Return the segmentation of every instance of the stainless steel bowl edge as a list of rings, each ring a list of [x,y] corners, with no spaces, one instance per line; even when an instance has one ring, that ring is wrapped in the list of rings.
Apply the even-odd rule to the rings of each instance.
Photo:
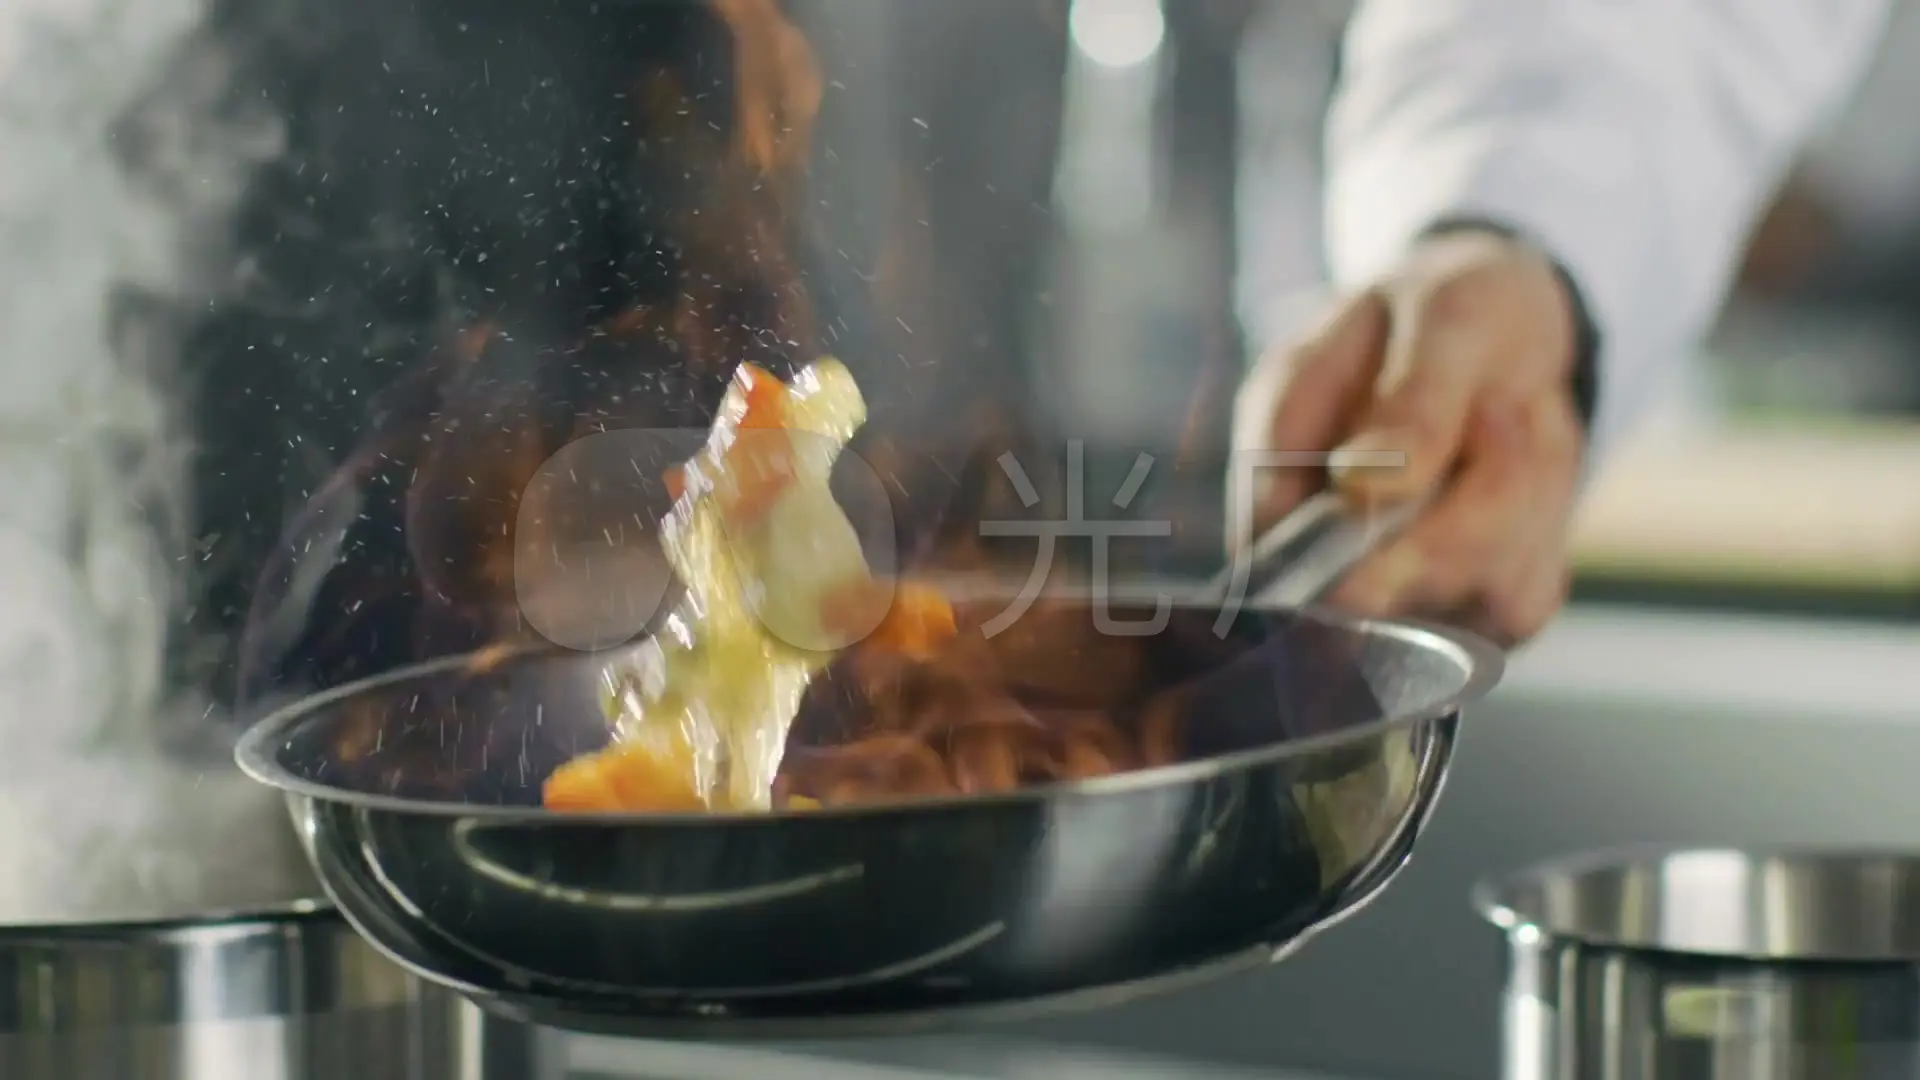
[[[1736,1076],[1758,1080],[1877,1080],[1920,1075],[1920,853],[1804,847],[1763,850],[1707,849],[1649,845],[1559,859],[1475,889],[1474,905],[1507,937],[1508,980],[1503,999],[1503,1067],[1506,1080],[1680,1080],[1700,1076]]]

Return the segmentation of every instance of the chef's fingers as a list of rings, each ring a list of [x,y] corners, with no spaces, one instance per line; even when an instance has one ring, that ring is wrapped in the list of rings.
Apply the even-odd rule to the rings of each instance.
[[[1228,475],[1228,533],[1230,550],[1241,551],[1252,538],[1326,483],[1325,467],[1304,465],[1283,466],[1259,461],[1261,451],[1327,452],[1346,437],[1371,394],[1388,331],[1388,308],[1380,294],[1370,291],[1340,302],[1320,329],[1302,341],[1261,357],[1236,399],[1231,438],[1232,454]]]
[[[1514,531],[1515,547],[1564,552],[1581,471],[1585,434],[1569,392],[1539,393],[1520,404],[1485,407],[1479,415],[1493,419],[1492,425],[1476,422],[1470,441],[1469,455],[1476,461],[1499,459],[1503,468],[1524,472],[1530,492],[1524,520]]]
[[[1565,604],[1572,584],[1567,537],[1574,502],[1577,497],[1585,434],[1570,399],[1543,395],[1522,413],[1525,460],[1534,479],[1531,508],[1525,528],[1518,533],[1514,561],[1509,567],[1490,566],[1481,606],[1486,616],[1488,636],[1508,648],[1526,641],[1538,634]]]
[[[1484,587],[1466,602],[1446,609],[1431,605],[1418,606],[1415,614],[1476,633],[1505,649],[1514,648],[1533,638],[1546,627],[1565,604],[1571,588],[1571,573],[1564,547],[1548,544],[1537,544],[1527,548],[1518,548],[1485,576]]]
[[[1467,434],[1465,466],[1450,487],[1408,532],[1356,569],[1332,599],[1336,604],[1366,615],[1425,615],[1464,625],[1506,646],[1520,643],[1536,634],[1564,603],[1568,586],[1565,537],[1567,515],[1577,487],[1581,435],[1570,407],[1549,395],[1527,404],[1478,410]]]
[[[1468,274],[1395,294],[1390,318],[1391,327],[1370,405],[1354,438],[1341,447],[1356,466],[1335,468],[1334,483],[1363,501],[1404,499],[1431,493],[1452,469],[1458,455],[1468,419],[1491,361],[1502,359],[1494,331],[1501,325],[1497,313],[1488,312],[1477,275]],[[1400,467],[1378,467],[1373,457],[1382,454],[1405,455]]]
[[[1496,574],[1488,574],[1486,588],[1468,603],[1444,610],[1420,610],[1420,616],[1473,632],[1508,650],[1524,643],[1540,633],[1565,604],[1571,588],[1571,573],[1564,550],[1544,544],[1516,553]]]
[[[1479,632],[1503,647],[1511,648],[1524,643],[1540,633],[1565,605],[1571,589],[1572,573],[1563,548],[1541,546],[1537,548],[1508,575],[1490,587],[1480,606],[1484,614],[1484,625]]]
[[[1533,501],[1540,492],[1540,478],[1528,463],[1525,421],[1517,408],[1486,409],[1476,415],[1470,440],[1472,452],[1450,484],[1409,528],[1355,568],[1329,598],[1335,605],[1369,617],[1441,612],[1474,603],[1483,591],[1490,571],[1496,571],[1517,545],[1528,545]]]

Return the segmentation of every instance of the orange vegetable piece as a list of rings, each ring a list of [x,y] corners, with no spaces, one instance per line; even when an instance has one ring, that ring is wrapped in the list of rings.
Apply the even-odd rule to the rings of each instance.
[[[618,793],[614,789],[598,755],[587,755],[565,763],[548,778],[543,786],[542,803],[547,809],[560,812],[604,812],[620,810]]]
[[[957,633],[955,614],[948,599],[933,587],[921,583],[901,582],[894,593],[891,606],[870,639],[877,643],[918,658],[930,656],[938,647],[953,639]]]
[[[867,578],[830,591],[823,600],[820,621],[827,632],[850,638],[864,634],[867,642],[923,659],[958,633],[951,603],[936,589],[924,584]]]
[[[680,811],[705,809],[705,803],[694,786],[694,763],[684,747],[676,748],[679,752],[663,754],[649,748],[631,747],[614,751],[605,765],[611,782],[624,808],[641,811]]]
[[[730,473],[736,473],[742,489],[743,501],[763,512],[771,497],[792,478],[791,450],[775,445],[773,454],[761,445],[775,441],[764,435],[750,436],[743,441],[736,433],[734,442],[725,451]],[[786,387],[768,372],[752,364],[741,364],[732,377],[743,389],[745,408],[737,426],[740,431],[770,431],[784,429]],[[677,501],[684,496],[687,488],[686,466],[682,463],[665,470],[662,477],[671,498]],[[771,493],[760,490],[773,486]]]
[[[750,527],[765,517],[774,503],[794,482],[797,471],[792,445],[785,433],[773,431],[753,431],[729,448],[726,469],[731,490],[724,511],[730,523],[737,527]]]
[[[549,810],[583,812],[687,812],[707,809],[693,785],[693,762],[682,746],[664,754],[648,746],[622,745],[566,763],[550,776],[543,788],[543,803]]]
[[[733,378],[743,389],[746,407],[737,427],[743,429],[779,429],[785,427],[785,402],[788,389],[781,381],[757,365],[743,363],[736,369]]]
[[[792,442],[785,431],[787,387],[771,374],[751,364],[741,364],[734,376],[745,392],[745,407],[732,443],[724,450],[727,493],[724,511],[731,525],[748,528],[763,518],[779,496],[792,484],[798,471]]]

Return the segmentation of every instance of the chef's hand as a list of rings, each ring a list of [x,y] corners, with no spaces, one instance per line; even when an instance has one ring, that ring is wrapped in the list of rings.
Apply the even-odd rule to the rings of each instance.
[[[1540,631],[1565,602],[1569,582],[1568,531],[1586,436],[1572,390],[1576,337],[1573,301],[1550,262],[1531,248],[1489,231],[1458,231],[1427,238],[1393,271],[1371,288],[1338,303],[1317,333],[1262,358],[1238,396],[1232,436],[1238,469],[1245,450],[1325,451],[1335,449],[1404,452],[1406,465],[1331,469],[1332,483],[1362,509],[1432,493],[1435,499],[1414,523],[1356,568],[1328,600],[1362,615],[1431,617],[1478,631],[1503,644],[1515,645]],[[1328,482],[1328,469],[1268,468],[1254,472],[1251,505],[1238,496],[1230,506],[1235,537],[1252,536]]]

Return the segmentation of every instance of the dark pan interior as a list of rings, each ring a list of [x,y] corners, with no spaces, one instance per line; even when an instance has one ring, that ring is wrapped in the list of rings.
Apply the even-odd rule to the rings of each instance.
[[[1107,699],[1112,714],[1125,720],[1152,706],[1179,710],[1180,759],[1193,760],[1349,731],[1450,698],[1467,682],[1466,664],[1419,643],[1295,612],[1241,612],[1218,634],[1219,608],[1175,605],[1158,632],[1123,637],[1095,630],[1095,604],[1051,604],[1043,641],[1015,642],[1002,655],[1032,676],[1011,695],[1037,710],[1074,706],[1046,683],[1049,674],[1077,663],[1110,676],[1075,691]],[[608,742],[598,703],[599,673],[610,655],[553,650],[415,669],[331,693],[283,715],[274,763],[293,778],[348,792],[477,805],[535,806],[545,777],[562,762]],[[789,739],[789,756],[802,757],[857,730],[869,702],[845,659],[817,678]],[[1108,614],[1118,624],[1147,622],[1152,610],[1116,608]]]

